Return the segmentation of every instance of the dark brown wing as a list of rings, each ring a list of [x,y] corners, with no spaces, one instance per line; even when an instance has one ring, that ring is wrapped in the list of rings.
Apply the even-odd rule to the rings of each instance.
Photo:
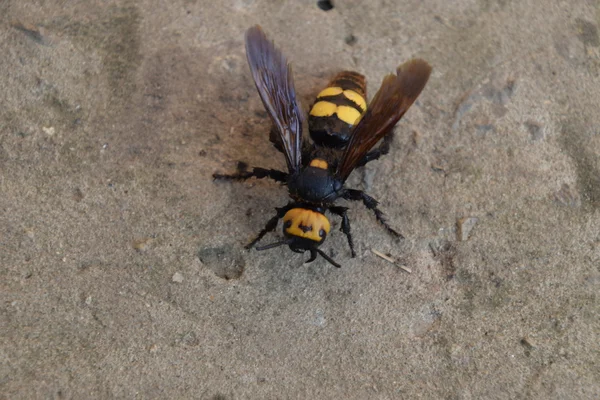
[[[399,66],[396,75],[391,74],[385,77],[380,88],[369,105],[365,114],[353,131],[349,142],[343,155],[337,171],[337,176],[345,181],[352,171],[360,162],[369,150],[381,139],[393,129],[395,125],[417,98],[427,82],[432,69],[428,63],[420,59],[413,59]]]
[[[248,62],[257,88],[263,103],[271,118],[279,134],[286,157],[289,172],[295,172],[301,164],[302,126],[302,113],[301,108],[296,99],[294,84],[291,69],[285,58],[272,42],[268,40],[261,28],[257,25],[249,29],[246,33],[246,50]]]

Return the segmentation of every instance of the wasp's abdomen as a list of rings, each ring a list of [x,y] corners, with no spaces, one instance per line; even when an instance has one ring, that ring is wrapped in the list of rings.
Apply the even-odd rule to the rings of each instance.
[[[320,92],[309,114],[309,128],[312,140],[318,145],[337,148],[342,147],[348,142],[352,129],[358,122],[366,110],[366,82],[364,76],[352,71],[343,71],[333,78],[325,89]]]

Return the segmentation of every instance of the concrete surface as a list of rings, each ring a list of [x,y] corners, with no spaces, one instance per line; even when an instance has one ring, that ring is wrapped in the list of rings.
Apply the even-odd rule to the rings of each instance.
[[[212,1],[0,1],[0,319],[0,399],[100,398],[303,399],[600,399],[600,112],[600,4],[594,0],[415,0],[337,1],[327,13],[311,1],[238,0]],[[269,182],[212,183],[213,171],[233,171],[238,159],[258,166],[285,168],[284,160],[268,143],[269,123],[246,66],[243,31],[259,22],[294,64],[296,86],[305,107],[333,74],[347,67],[367,74],[371,97],[384,75],[412,56],[423,57],[434,66],[433,76],[418,102],[399,124],[391,154],[352,176],[351,185],[378,197],[392,224],[408,238],[401,243],[391,239],[360,204],[352,204],[351,219],[359,256],[352,260],[337,221],[325,246],[343,266],[339,271],[322,260],[303,266],[306,257],[283,249],[244,252],[243,246],[287,200],[285,189]],[[373,248],[398,260],[411,274],[371,253]]]

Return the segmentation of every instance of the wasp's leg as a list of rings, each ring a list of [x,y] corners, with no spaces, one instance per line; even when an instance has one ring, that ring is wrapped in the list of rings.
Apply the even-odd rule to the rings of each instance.
[[[342,219],[342,224],[340,230],[346,235],[348,242],[349,246],[351,250],[352,257],[356,256],[352,237],[351,232],[349,219],[347,213],[348,207],[332,206],[328,208],[331,212],[341,217]]]
[[[270,178],[278,182],[282,183],[286,183],[287,181],[288,174],[284,172],[278,170],[270,169],[266,169],[258,167],[253,167],[251,172],[247,170],[247,166],[244,162],[239,162],[237,167],[238,171],[234,174],[213,174],[213,178],[216,180],[234,180],[241,181],[246,180],[252,177],[256,177],[258,179],[266,178]]]
[[[353,189],[346,189],[342,196],[344,198],[348,200],[362,201],[365,206],[366,207],[374,212],[377,220],[383,225],[390,234],[399,238],[404,239],[403,235],[399,233],[390,227],[387,223],[384,216],[383,212],[377,208],[378,201],[373,198],[362,191]]]
[[[393,141],[394,132],[393,130],[386,135],[378,148],[374,150],[368,152],[358,164],[357,167],[363,166],[367,164],[368,162],[379,159],[381,156],[385,155],[389,152],[391,144]]]
[[[279,219],[283,218],[287,212],[294,206],[289,203],[287,206],[280,208],[276,208],[277,214],[269,220],[263,229],[259,233],[256,238],[251,241],[250,243],[245,246],[246,249],[250,249],[269,232],[270,232],[276,229]]]
[[[316,250],[315,249],[311,249],[310,251],[310,255],[311,255],[309,259],[303,263],[306,263],[304,264],[311,263],[315,260],[316,260],[318,254]]]

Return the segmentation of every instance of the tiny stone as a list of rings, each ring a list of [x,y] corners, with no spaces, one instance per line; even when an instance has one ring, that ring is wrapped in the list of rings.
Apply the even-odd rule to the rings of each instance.
[[[318,3],[317,4],[320,9],[324,11],[328,11],[334,8],[334,6],[330,0],[320,0],[316,2]]]
[[[144,252],[148,250],[149,248],[150,243],[152,242],[152,238],[146,237],[147,238],[142,238],[134,240],[132,244],[133,248],[137,251],[140,252]]]
[[[181,341],[184,345],[189,346],[196,346],[199,344],[199,340],[194,332],[190,331],[190,332],[185,333],[181,339]]]
[[[176,272],[172,277],[172,281],[176,283],[182,283],[184,279],[182,274],[178,272]]]
[[[26,228],[24,232],[28,238],[33,240],[35,236],[34,230],[30,228]]]
[[[47,134],[47,135],[52,136],[55,134],[55,128],[53,127],[42,127],[42,131]]]
[[[530,349],[531,349],[537,346],[536,345],[535,342],[531,339],[527,337],[523,337],[520,342],[525,348]]]
[[[469,239],[470,233],[478,221],[478,218],[474,217],[467,217],[457,220],[457,239],[460,241],[465,241]]]
[[[554,201],[560,205],[575,208],[581,206],[581,199],[577,190],[573,189],[567,184],[563,184],[560,190],[554,193],[553,196]]]

